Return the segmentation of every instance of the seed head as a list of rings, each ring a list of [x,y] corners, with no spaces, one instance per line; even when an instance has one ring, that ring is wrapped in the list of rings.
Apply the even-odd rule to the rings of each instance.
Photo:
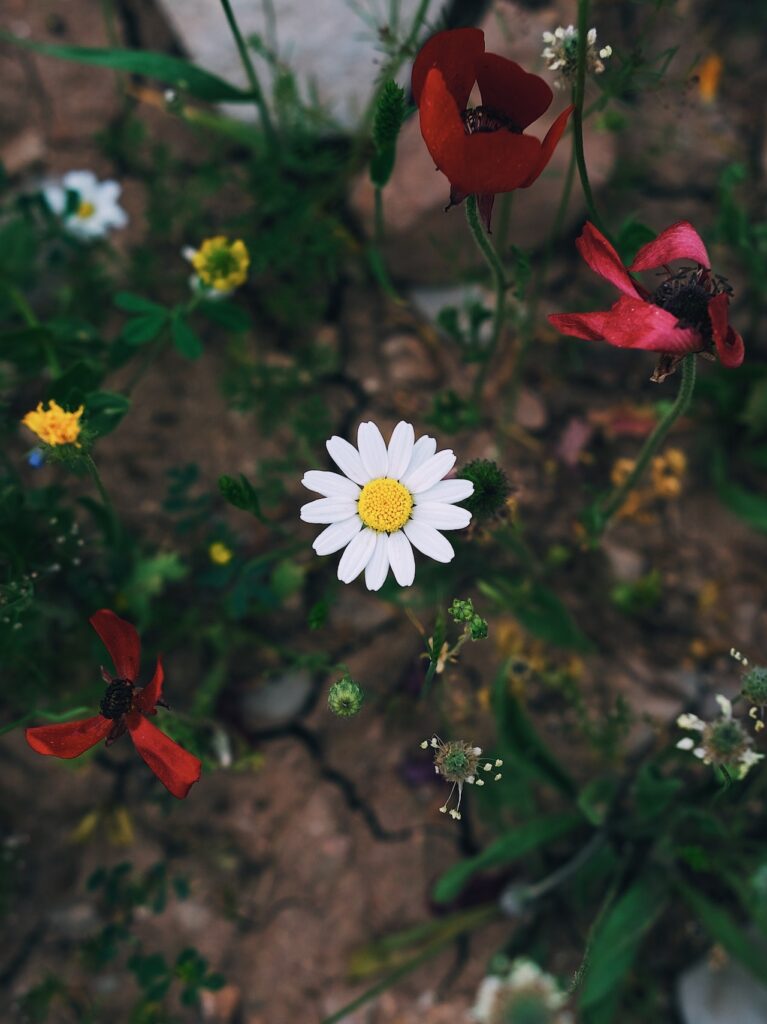
[[[328,694],[328,706],[333,713],[340,717],[351,717],[357,714],[360,710],[364,701],[364,691],[350,676],[346,675],[331,685]]]

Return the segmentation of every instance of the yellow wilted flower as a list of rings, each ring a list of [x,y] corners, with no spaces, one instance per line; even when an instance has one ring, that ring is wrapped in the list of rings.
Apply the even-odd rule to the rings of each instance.
[[[695,75],[697,79],[699,96],[704,103],[711,103],[716,100],[724,67],[724,62],[718,54],[709,54],[696,68]]]
[[[35,433],[45,443],[52,446],[71,444],[80,447],[78,439],[81,432],[80,420],[85,409],[82,405],[74,412],[64,410],[54,399],[48,403],[48,409],[43,409],[43,403],[39,403],[36,409],[27,413],[21,422]]]

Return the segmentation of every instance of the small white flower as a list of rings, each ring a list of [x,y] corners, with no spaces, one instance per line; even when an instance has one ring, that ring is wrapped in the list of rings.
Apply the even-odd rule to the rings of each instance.
[[[695,714],[683,714],[677,717],[677,724],[680,728],[700,734],[698,738],[685,737],[676,742],[676,748],[685,751],[689,751],[705,764],[718,766],[726,776],[731,768],[737,779],[742,779],[754,765],[763,759],[764,755],[757,753],[752,749],[753,741],[738,720],[733,717],[732,701],[718,693],[715,698],[720,710],[719,717],[710,722],[705,722]]]
[[[545,44],[542,54],[549,70],[558,73],[555,83],[561,89],[574,81],[577,71],[578,31],[572,24],[566,27],[560,26],[553,32],[546,31],[541,35]],[[612,56],[612,48],[608,45],[597,50],[597,32],[595,28],[588,29],[586,44],[586,69],[593,74],[602,74],[605,69],[603,61]]]
[[[302,485],[324,496],[301,507],[300,516],[304,522],[329,525],[317,537],[312,546],[318,555],[328,555],[345,548],[338,567],[338,579],[349,584],[364,571],[366,587],[373,592],[381,588],[390,568],[400,586],[412,585],[415,574],[414,548],[440,562],[452,561],[455,550],[440,531],[466,528],[471,520],[471,512],[455,505],[473,494],[473,484],[467,480],[443,479],[453,467],[457,458],[451,450],[438,451],[435,439],[425,435],[416,442],[413,426],[403,421],[397,424],[387,447],[378,427],[370,421],[359,425],[356,448],[338,435],[327,441],[328,452],[343,474],[314,470],[305,473]]]
[[[61,180],[44,186],[42,191],[45,201],[52,213],[59,217],[65,230],[74,236],[84,240],[93,240],[105,236],[109,230],[123,228],[128,224],[127,212],[117,203],[123,187],[118,182],[111,180],[99,181],[90,170],[69,171]]]
[[[483,979],[477,992],[475,1004],[471,1012],[472,1018],[480,1024],[500,1024],[517,1019],[515,1009],[521,1016],[550,1024],[573,1024],[573,1017],[566,1008],[567,996],[554,977],[542,971],[538,965],[526,958],[518,958],[511,964],[507,974],[503,976],[492,975]]]

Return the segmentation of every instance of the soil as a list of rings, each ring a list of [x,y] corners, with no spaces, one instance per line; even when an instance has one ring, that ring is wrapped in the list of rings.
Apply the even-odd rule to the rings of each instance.
[[[321,639],[369,689],[369,707],[353,724],[330,717],[323,706],[328,677],[311,678],[299,710],[275,725],[247,715],[247,696],[260,684],[260,670],[243,671],[223,695],[220,713],[227,729],[261,756],[251,771],[211,773],[170,816],[145,771],[119,746],[83,768],[37,758],[18,732],[2,738],[0,821],[14,886],[0,931],[0,980],[7,989],[6,1008],[50,973],[60,973],[87,998],[96,990],[117,1023],[132,1003],[131,976],[115,969],[92,977],[75,954],[80,941],[99,927],[85,883],[95,868],[129,859],[139,870],[165,859],[171,874],[187,877],[191,894],[138,923],[138,933],[157,949],[197,948],[228,981],[219,993],[206,995],[201,1018],[223,1024],[316,1024],[371,983],[349,974],[356,953],[371,942],[429,919],[431,885],[445,868],[481,844],[485,831],[470,810],[459,828],[437,813],[443,791],[430,783],[410,782],[421,739],[435,728],[427,707],[401,707],[407,683],[420,672],[420,639],[405,617],[356,586],[342,593]],[[726,655],[731,645],[767,659],[764,573],[767,539],[746,527],[720,503],[707,483],[706,433],[684,420],[671,439],[691,461],[681,498],[652,508],[648,522],[621,521],[611,528],[602,553],[579,551],[574,521],[591,485],[604,484],[613,460],[636,452],[636,438],[610,435],[600,424],[622,405],[648,406],[659,394],[648,381],[653,359],[640,353],[593,350],[593,360],[573,359],[569,377],[549,373],[563,349],[548,328],[540,327],[516,421],[507,425],[501,451],[485,427],[450,439],[463,460],[488,456],[501,461],[513,482],[520,521],[535,524],[534,548],[566,543],[574,554],[558,578],[561,597],[598,649],[581,659],[582,684],[597,718],[622,694],[636,712],[630,747],[667,734],[675,715],[735,682],[737,671]],[[249,417],[229,409],[217,383],[217,354],[191,364],[166,355],[136,387],[132,412],[98,450],[105,482],[154,543],[172,539],[174,527],[161,508],[168,465],[196,462],[199,492],[214,492],[219,474],[249,472],[284,439],[261,439]],[[77,166],[111,172],[93,137],[120,109],[112,74],[3,47],[0,51],[0,131],[3,161],[22,187]],[[340,421],[374,418],[385,431],[404,416],[423,428],[435,388],[461,387],[463,371],[434,330],[415,314],[359,286],[346,289],[327,338],[348,354],[344,374],[360,386],[331,396]],[[646,192],[637,196],[637,217],[659,227],[684,217],[710,225],[717,175],[729,160],[762,154],[762,127],[742,113],[742,77],[725,78],[717,107],[703,110],[689,91],[680,110],[665,92],[640,101],[654,107],[649,148],[658,147],[682,120],[672,159],[652,155]],[[468,942],[451,947],[347,1019],[350,1024],[449,1024],[464,1020],[478,983],[510,926],[489,924]],[[108,43],[92,0],[6,0],[2,27],[34,38],[97,46]],[[480,741],[493,741],[476,699],[498,663],[490,642],[449,671],[456,714]],[[116,28],[127,44],[177,52],[179,46],[151,0],[121,0]],[[572,710],[533,678],[525,694],[543,736],[571,760]],[[72,833],[94,807],[110,807],[119,776],[136,834],[128,847],[111,845],[103,829],[82,843]],[[660,601],[647,616],[630,617],[605,598],[615,583],[639,578],[653,568],[664,580]],[[569,309],[573,280],[587,273],[574,257],[560,255],[553,270],[550,308]],[[255,520],[230,510],[227,519],[245,547],[262,551],[269,540]],[[582,936],[566,934],[546,969],[566,976],[577,967]],[[127,180],[124,197],[133,224],[119,243],[128,247],[141,230],[141,185]],[[494,374],[487,405],[488,418],[501,410],[513,365],[511,355]],[[296,521],[301,489],[296,481],[282,511],[309,549],[313,530]],[[171,680],[195,674],[183,652],[167,652],[166,673]],[[727,67],[738,67],[743,37],[718,39]],[[390,249],[402,246],[404,267],[412,262],[413,233],[390,239]],[[561,455],[579,429],[589,437],[583,455]],[[618,162],[638,159],[635,141],[623,134]],[[703,47],[714,29],[703,22],[687,48]],[[719,141],[700,164],[700,132]],[[465,244],[463,220],[451,210],[456,244]],[[587,754],[570,766],[577,777],[589,777]],[[491,619],[491,635],[508,636],[508,622]],[[63,1008],[56,1024],[78,1020],[76,1012]],[[150,130],[167,124],[146,110]]]

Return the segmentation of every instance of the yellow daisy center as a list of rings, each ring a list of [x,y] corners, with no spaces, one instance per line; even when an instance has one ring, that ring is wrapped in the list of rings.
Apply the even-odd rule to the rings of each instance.
[[[224,236],[217,236],[205,240],[190,259],[201,281],[206,285],[221,291],[230,291],[243,284],[246,279],[250,260],[247,248],[241,240],[231,242]]]
[[[363,488],[358,501],[358,513],[364,524],[375,531],[392,533],[401,529],[409,520],[413,505],[412,493],[401,483],[386,476],[369,481]]]
[[[85,409],[82,405],[74,412],[67,411],[58,405],[55,400],[50,400],[48,410],[43,408],[43,404],[39,403],[36,410],[31,411],[25,415],[21,422],[39,436],[42,441],[52,446],[64,444],[73,444],[80,448],[78,440],[81,430],[80,419]]]
[[[88,201],[82,200],[77,209],[76,216],[82,219],[87,219],[93,216],[95,212],[95,205]]]

